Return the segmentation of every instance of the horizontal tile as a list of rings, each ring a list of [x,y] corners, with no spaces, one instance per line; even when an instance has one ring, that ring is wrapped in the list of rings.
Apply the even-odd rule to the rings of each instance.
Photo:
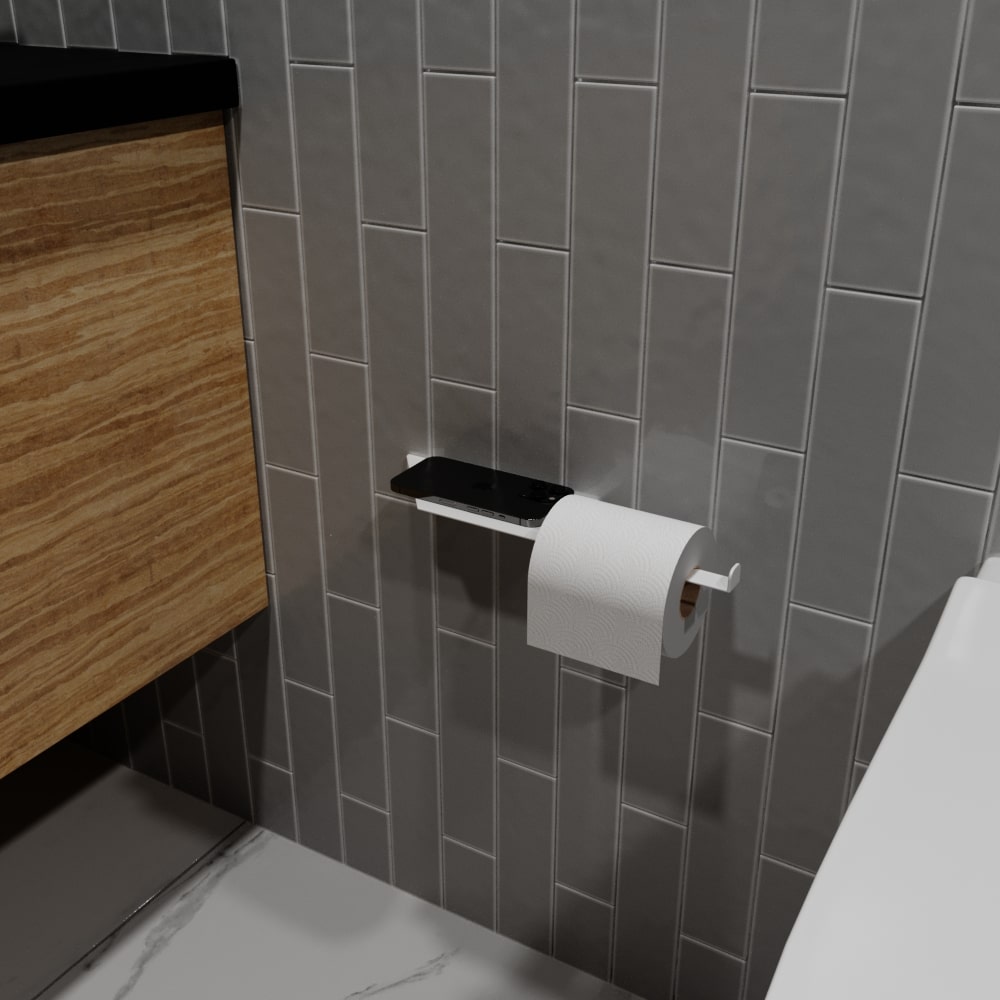
[[[254,823],[287,838],[294,839],[296,831],[294,797],[292,781],[292,775],[287,771],[251,757],[249,761],[253,818]]]
[[[581,0],[578,11],[576,71],[578,77],[656,83],[658,54],[657,49],[660,5],[659,0]]]
[[[167,0],[171,50],[175,52],[215,54],[226,54],[228,50],[223,21],[222,3],[206,3],[202,0]]]
[[[367,874],[386,882],[391,882],[389,831],[389,819],[388,814],[346,797],[341,802],[344,824],[345,847],[344,856],[345,863]]]
[[[1000,103],[1000,69],[994,56],[1000,43],[1000,2],[996,0],[976,0],[971,6],[966,32],[957,95],[960,100],[990,103]]]
[[[494,858],[446,839],[443,843],[445,879],[445,892],[444,905],[447,910],[492,930],[495,924],[495,894],[494,889],[496,864]]]
[[[636,420],[569,407],[567,411],[567,480],[578,494],[629,507],[634,506],[639,426]]]
[[[612,927],[614,911],[611,906],[557,884],[555,890],[555,911],[553,955],[557,959],[605,980],[609,975]]]
[[[676,996],[678,1000],[739,1000],[744,966],[743,961],[696,941],[682,937],[680,949],[680,964]]]
[[[289,40],[289,57],[294,60],[314,62],[349,62],[351,58],[348,7],[348,0],[287,0],[286,6]]]
[[[423,23],[423,50],[425,67],[435,69],[464,70],[491,72],[494,66],[493,49],[494,0],[424,0],[422,5]]]

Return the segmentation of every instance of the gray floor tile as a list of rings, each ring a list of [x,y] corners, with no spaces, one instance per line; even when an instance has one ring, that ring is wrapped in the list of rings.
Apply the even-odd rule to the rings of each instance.
[[[389,819],[388,814],[346,797],[341,799],[345,836],[345,863],[367,874],[386,882],[391,882],[389,831]]]
[[[370,371],[375,459],[375,484],[377,489],[388,491],[390,478],[406,468],[406,453],[426,454],[429,437],[427,389],[427,342],[425,325],[425,236],[419,233],[364,227],[364,238],[370,346]]]
[[[933,266],[925,302],[925,315],[907,427],[902,467],[905,471],[987,489],[995,488],[1000,460],[1000,401],[992,375],[1000,366],[1000,343],[995,331],[1000,295],[995,278],[1000,261],[1000,197],[990,164],[1000,155],[1000,114],[993,110],[963,108],[956,110],[945,190],[938,226]]]
[[[264,455],[267,461],[305,472],[314,472],[313,433],[309,402],[309,378],[301,274],[298,219],[293,216],[248,210],[244,214],[247,249],[246,267],[250,285],[257,368],[259,380],[259,408],[257,420],[262,431]]]
[[[612,926],[614,911],[610,905],[576,892],[558,884],[556,888],[553,955],[557,959],[602,979],[608,979],[610,968]]]
[[[354,77],[351,69],[300,65],[292,67],[292,85],[301,206],[301,221],[310,350],[358,360],[367,360],[362,299],[359,214],[356,173],[357,156],[354,111]]]
[[[622,810],[614,959],[614,983],[642,997],[669,997],[672,991],[683,858],[684,829],[623,806]]]
[[[287,771],[252,757],[249,760],[253,819],[255,823],[290,839],[295,839],[295,811],[292,775]]]
[[[164,733],[171,778],[171,784],[174,788],[207,802],[210,798],[204,743],[201,737],[165,722]]]
[[[494,81],[491,77],[428,73],[424,75],[427,143],[429,257],[432,371],[433,375],[492,387],[494,375],[494,309],[495,237],[493,216],[494,114]]]
[[[545,953],[550,953],[552,937],[553,832],[555,819],[555,780],[501,761],[498,765],[497,892],[497,932]]]
[[[960,39],[966,3],[962,0],[884,0],[862,4],[846,134],[831,272],[834,284],[915,295],[922,293],[936,195],[954,85]]]
[[[839,824],[850,775],[862,679],[872,627],[792,605],[790,612],[771,768],[771,777],[763,849],[768,855],[809,870],[817,870]]]
[[[331,687],[324,591],[324,574],[321,553],[316,479],[270,467],[267,473],[274,542],[276,579],[275,596],[279,615],[282,656],[285,677],[329,693]]]
[[[734,957],[682,936],[680,944],[680,963],[676,996],[677,1000],[739,1000],[744,966],[744,962]]]
[[[805,490],[793,582],[794,601],[867,620],[873,620],[906,402],[919,309],[918,302],[832,290],[828,295],[804,483]]]
[[[171,47],[173,52],[184,52],[214,54],[226,54],[228,50],[224,27],[221,2],[198,0],[167,0]]]
[[[129,51],[164,53],[168,52],[166,15],[163,0],[113,0],[117,46],[120,50]]]
[[[639,507],[646,511],[698,523],[710,522],[720,424],[726,337],[732,280],[729,275],[655,266],[650,269],[650,313],[647,339],[643,407]]]
[[[385,678],[386,710],[388,714],[431,730],[437,730],[435,683],[431,518],[411,504],[379,497],[377,501],[382,602],[381,622]]]
[[[844,103],[841,99],[755,95],[751,102],[749,146],[745,173],[724,432],[739,438],[795,449],[805,448],[807,418],[826,263],[831,209]]]
[[[643,82],[657,82],[658,37],[660,2],[654,0],[581,0],[578,12],[576,71],[578,77]]]
[[[241,108],[239,114],[238,142],[241,193],[245,205],[294,211],[298,208],[291,121],[289,67],[287,59],[283,5],[246,0],[226,0],[229,53],[240,65]]]
[[[349,29],[348,0],[286,0],[289,40],[289,57],[293,60],[312,62],[350,62],[351,58]]]
[[[559,247],[568,246],[569,200],[569,152],[572,87],[573,0],[497,0],[498,40],[498,234],[501,239]]]
[[[577,493],[627,507],[634,506],[639,426],[635,420],[569,407],[567,411],[567,481]]]
[[[445,897],[444,904],[446,909],[491,930],[495,928],[495,859],[445,838],[444,843]]]
[[[738,184],[743,139],[752,26],[750,6],[717,0],[675,0],[666,4],[662,54],[653,245],[653,255],[656,260],[728,269],[732,267]]]
[[[629,704],[627,716],[623,801],[678,822],[686,824],[697,696],[698,668],[702,646],[702,639],[697,639],[679,659],[663,659],[658,686],[632,680],[629,686]]]
[[[502,757],[548,773],[555,773],[555,742],[558,669],[557,656],[526,644],[527,571],[532,549],[530,542],[502,534],[498,539],[497,653],[498,675],[498,752]]]
[[[195,732],[200,732],[202,727],[197,695],[193,661],[189,658],[157,678],[162,713],[164,721],[171,722]]]
[[[693,796],[683,926],[683,932],[734,954],[745,954],[750,914],[765,777],[770,736],[708,717],[700,716]],[[684,955],[681,960],[683,978]]]
[[[435,578],[437,593],[438,624],[444,628],[488,642],[494,642],[495,594],[495,534],[489,530],[438,517],[435,526]]]
[[[341,785],[342,792],[382,807],[387,808],[382,684],[378,611],[331,596],[328,600]]]
[[[17,0],[14,6],[17,40],[22,44],[42,45],[60,47],[66,44],[59,4],[58,0]]]
[[[1000,44],[1000,0],[976,0],[971,6],[971,12],[967,27],[957,96],[960,100],[988,103],[1000,103],[1000,68],[994,56]]]
[[[315,394],[315,412],[326,578],[326,587],[329,591],[370,604],[378,604],[372,498],[368,381],[369,372],[362,366],[330,359],[314,358],[312,363]]]
[[[802,456],[729,441],[723,443],[716,535],[723,553],[746,566],[747,572],[734,594],[713,600],[705,630],[707,647],[700,706],[708,712],[770,730],[774,712],[778,658],[784,628],[789,569],[802,474]]]
[[[493,47],[494,0],[424,0],[422,7],[424,64],[426,68],[492,72],[494,67]]]
[[[408,0],[388,0],[375,4],[355,1],[353,5],[356,77],[360,140],[363,217],[367,221],[414,227],[424,227],[424,183],[421,126],[421,71],[419,49],[418,5]]]
[[[333,705],[331,696],[290,683],[286,687],[291,741],[294,790],[297,809],[299,843],[340,861],[342,855],[337,767],[333,723]]]
[[[63,12],[63,19],[67,46],[74,47],[92,47],[115,48],[115,33],[110,4],[110,0],[76,0],[76,2],[65,4]]]
[[[846,92],[848,67],[857,0],[762,0],[757,13],[758,22],[753,81],[755,87],[802,92],[841,94]]]
[[[558,805],[557,881],[609,902],[613,899],[619,805],[621,798],[621,762],[625,699],[623,689],[563,670],[561,681]]]
[[[507,471],[551,481],[560,481],[562,476],[566,349],[566,308],[568,261],[566,253],[502,245],[498,250],[498,465]]]
[[[156,685],[148,684],[123,701],[132,766],[138,771],[169,785],[169,773]]]
[[[569,402],[632,416],[638,415],[640,370],[645,303],[650,201],[650,175],[655,91],[646,88],[584,83],[576,84],[576,108],[571,279]]]
[[[755,923],[749,961],[746,990],[744,1000],[764,1000],[785,943],[812,882],[811,876],[762,857],[758,884]]]
[[[901,476],[899,480],[877,617],[857,756],[857,760],[868,764],[919,665],[956,578],[977,571],[990,512],[991,494]]]
[[[390,773],[392,835],[395,886],[440,906],[441,892],[438,763],[438,740],[436,736],[390,720],[388,726]]]
[[[494,726],[494,653],[493,648],[447,632],[439,632],[443,825],[445,835],[489,853],[494,851],[494,816],[496,749]]]

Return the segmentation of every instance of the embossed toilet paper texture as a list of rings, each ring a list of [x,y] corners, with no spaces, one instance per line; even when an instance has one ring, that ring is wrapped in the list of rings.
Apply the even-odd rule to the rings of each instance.
[[[695,568],[713,563],[715,541],[706,527],[583,497],[571,496],[559,501],[544,520],[532,553],[528,574],[527,639],[529,644],[627,676],[658,684],[661,653],[674,658],[688,648],[698,631],[709,601],[703,590],[691,615],[685,620],[680,613],[681,592],[686,579]]]

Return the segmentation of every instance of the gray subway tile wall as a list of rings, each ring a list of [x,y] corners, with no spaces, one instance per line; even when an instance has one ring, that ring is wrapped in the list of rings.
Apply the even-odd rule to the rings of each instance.
[[[116,44],[115,26],[111,8],[111,0],[78,0],[78,2],[61,4],[67,46],[114,48]]]
[[[1000,148],[994,108],[1000,98],[990,40],[1000,19],[989,0],[758,0],[495,0],[166,2],[171,50],[231,53],[239,62],[244,107],[229,119],[243,234],[239,240],[272,608],[159,680],[154,688],[87,727],[91,745],[491,927],[598,972],[645,998],[761,999],[825,843],[913,674],[956,575],[973,571],[999,518],[994,287],[1000,240],[992,167]],[[662,668],[661,686],[609,683],[524,642],[528,542],[432,519],[388,491],[408,452],[445,454],[571,485],[613,501],[712,525],[745,574],[733,597],[715,596],[701,641]],[[27,44],[72,44],[86,3],[14,0],[14,31]],[[145,47],[163,31],[162,7],[115,2],[119,46]],[[88,28],[97,44],[114,44],[111,5]]]
[[[113,9],[118,48],[134,51],[164,53],[168,51],[167,24],[165,7],[162,0],[114,0]]]

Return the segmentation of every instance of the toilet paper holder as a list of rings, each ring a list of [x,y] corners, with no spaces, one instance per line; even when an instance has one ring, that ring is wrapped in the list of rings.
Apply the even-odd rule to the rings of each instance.
[[[416,508],[423,512],[481,527],[500,533],[507,534],[533,541],[537,538],[540,528],[536,527],[528,527],[451,507],[423,498],[415,498]],[[735,562],[727,573],[718,573],[699,568],[692,572],[688,578],[688,584],[695,588],[702,587],[725,593],[731,593],[741,581],[741,564]],[[428,456],[415,453],[407,453],[407,466],[412,467]],[[692,596],[696,599],[696,591]]]

